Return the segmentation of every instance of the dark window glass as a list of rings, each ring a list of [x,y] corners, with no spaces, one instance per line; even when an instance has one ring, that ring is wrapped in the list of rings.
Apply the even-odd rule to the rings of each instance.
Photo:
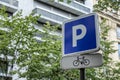
[[[120,59],[120,43],[118,43],[118,53]]]
[[[3,73],[4,74],[8,72],[8,62],[3,60],[0,60],[0,73]]]
[[[120,38],[120,26],[118,25],[117,24],[117,29],[116,34],[117,32],[117,38]]]
[[[85,0],[74,0],[76,1],[84,4],[85,2]]]
[[[0,80],[12,80],[12,77],[6,76],[0,76]]]

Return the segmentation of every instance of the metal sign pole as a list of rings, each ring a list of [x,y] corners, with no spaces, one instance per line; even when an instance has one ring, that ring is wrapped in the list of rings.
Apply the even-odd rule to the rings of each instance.
[[[85,80],[85,68],[80,68],[80,80]]]

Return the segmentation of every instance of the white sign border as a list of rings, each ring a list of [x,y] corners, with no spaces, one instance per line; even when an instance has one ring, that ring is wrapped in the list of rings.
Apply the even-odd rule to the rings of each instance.
[[[85,55],[69,55],[69,56],[65,56],[61,58],[61,60],[60,60],[60,67],[62,69],[68,70],[68,69],[79,69],[79,68],[96,68],[96,67],[99,67],[103,65],[103,57],[102,54],[98,52],[97,53],[85,54]],[[89,58],[90,64],[88,66],[82,65],[82,66],[73,66],[72,67],[69,65],[69,62],[72,63],[73,61],[71,61],[72,59],[70,59],[70,61],[69,62],[66,62],[66,60],[62,60],[66,58],[71,58],[71,57],[74,58],[75,57],[76,59],[73,59],[76,60],[78,56],[79,56],[81,57],[84,56],[85,57],[85,59],[88,59]],[[66,62],[65,65],[63,65],[63,63],[64,61]],[[67,65],[67,68],[64,66]],[[93,63],[97,65],[93,65]],[[97,60],[94,60],[96,58]],[[96,63],[94,63],[95,61]],[[98,60],[100,60],[98,61]],[[86,58],[87,57],[87,58]],[[91,58],[92,57],[92,58]],[[68,60],[67,61],[68,61]],[[92,63],[92,64],[91,63]],[[97,64],[96,64],[97,63]],[[69,66],[68,65],[69,65]]]
[[[73,19],[68,20],[64,22],[63,21],[62,30],[62,53],[63,55],[61,56],[75,55],[76,54],[77,55],[89,53],[97,51],[100,49],[100,41],[99,34],[100,36],[99,31],[98,18],[98,17],[97,13],[89,13],[91,14],[86,14],[79,17],[77,17]],[[64,54],[64,43],[65,45],[64,40],[64,36],[63,38],[65,31],[64,33],[65,29],[64,31],[64,25],[69,22],[73,21],[87,17],[91,16],[94,15],[95,17],[95,22],[96,36],[96,40],[97,44],[96,42],[97,46],[97,47],[93,49],[82,51],[75,52],[68,54]]]

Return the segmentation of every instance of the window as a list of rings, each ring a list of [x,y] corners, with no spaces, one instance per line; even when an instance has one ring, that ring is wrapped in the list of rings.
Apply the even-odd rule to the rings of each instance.
[[[120,43],[118,43],[118,55],[120,59]]]
[[[120,38],[120,25],[117,25],[117,29],[116,34],[117,32],[117,38]]]
[[[0,76],[0,80],[12,80],[12,77],[6,76]]]
[[[84,4],[85,2],[85,0],[74,0],[76,1]]]
[[[12,80],[12,77],[10,76],[8,76],[8,69],[9,63],[2,58],[0,58],[0,80]]]
[[[5,12],[8,14],[8,17],[12,16],[14,14],[8,11]]]
[[[1,59],[0,60],[0,73],[3,73],[4,74],[8,72],[8,62]]]

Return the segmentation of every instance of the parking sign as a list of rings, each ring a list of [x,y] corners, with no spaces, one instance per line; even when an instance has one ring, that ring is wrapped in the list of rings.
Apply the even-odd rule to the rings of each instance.
[[[93,13],[90,13],[92,14],[89,14],[82,16],[79,17],[71,20],[69,20],[65,22],[64,23],[62,27],[62,32],[63,40],[62,38],[63,43],[62,41],[63,48],[62,49],[64,57],[65,55],[69,55],[78,53],[79,54],[83,54],[93,52],[98,50],[99,48],[99,35],[98,20],[97,14]]]

